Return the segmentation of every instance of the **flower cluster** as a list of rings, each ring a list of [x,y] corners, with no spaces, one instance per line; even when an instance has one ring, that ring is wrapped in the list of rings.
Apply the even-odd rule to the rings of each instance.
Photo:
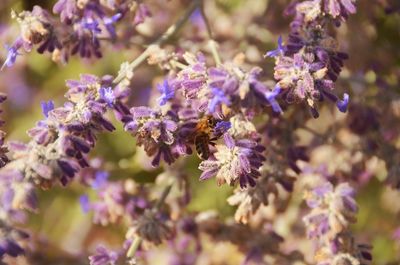
[[[77,54],[83,58],[98,57],[102,57],[101,44],[102,40],[116,41],[117,37],[116,24],[122,21],[128,22],[135,26],[143,22],[146,17],[150,16],[150,12],[145,4],[138,1],[100,1],[94,0],[86,1],[64,0],[58,0],[53,7],[53,12],[60,17],[55,17],[49,12],[38,6],[34,6],[32,11],[12,12],[12,17],[16,19],[19,24],[21,32],[20,37],[16,40],[12,46],[8,47],[8,56],[3,66],[11,67],[22,49],[28,52],[36,46],[39,53],[48,52],[52,54],[52,59],[57,62],[67,63],[69,56]]]
[[[25,221],[26,217],[22,209],[27,209],[32,210],[36,209],[37,201],[34,191],[33,185],[23,181],[23,175],[15,176],[12,174],[0,174],[0,192],[1,196],[0,213],[0,260],[6,255],[13,257],[16,257],[25,253],[24,246],[24,242],[29,236],[27,233],[12,226],[13,222],[23,223]],[[4,145],[5,137],[5,133],[0,129],[0,168],[3,168],[10,161],[7,155],[9,149]],[[7,96],[1,93],[0,96],[0,103],[4,102]],[[4,121],[0,120],[0,126],[4,125]]]
[[[395,71],[388,76],[367,73],[361,82],[352,73],[339,82],[352,84],[355,103],[349,108],[350,92],[338,96],[334,90],[348,55],[342,52],[332,32],[356,12],[355,0],[294,0],[285,11],[293,17],[288,38],[278,37],[278,48],[264,54],[275,59],[273,70],[263,56],[265,31],[259,30],[258,11],[242,18],[253,25],[242,31],[245,41],[236,36],[242,30],[230,29],[227,16],[213,18],[221,25],[211,30],[213,22],[207,19],[208,8],[213,7],[216,15],[224,4],[228,15],[232,1],[219,1],[215,7],[207,1],[193,0],[179,19],[149,45],[143,45],[144,51],[134,61],[122,63],[117,77],[107,76],[81,75],[80,80],[67,80],[66,103],[58,107],[52,100],[41,102],[43,118],[28,131],[29,142],[5,141],[5,133],[0,130],[0,264],[30,251],[24,244],[29,235],[14,226],[14,222],[23,223],[27,216],[24,211],[38,212],[37,188],[48,189],[60,184],[76,191],[85,190],[79,201],[83,212],[88,213],[94,224],[126,229],[125,243],[118,248],[99,245],[89,259],[90,265],[136,264],[136,258],[142,259],[139,263],[152,264],[158,254],[170,265],[197,264],[217,264],[214,253],[230,255],[224,248],[234,248],[233,263],[252,264],[306,264],[313,258],[317,265],[370,265],[372,260],[371,247],[357,242],[349,226],[355,223],[358,210],[355,194],[377,171],[378,179],[399,188],[398,144],[400,136],[395,127],[389,128],[400,116],[400,99],[388,86],[400,84],[400,76]],[[51,53],[55,61],[66,62],[72,54],[84,58],[101,57],[105,40],[112,45],[128,44],[136,33],[135,27],[151,15],[146,2],[141,0],[58,0],[53,7],[53,14],[36,5],[32,11],[12,12],[20,27],[20,36],[7,48],[8,54],[2,67],[11,67],[22,53],[36,48],[39,53]],[[186,42],[171,45],[178,31],[189,20],[193,24]],[[337,117],[335,112],[318,109],[326,98],[341,112],[350,114]],[[151,23],[137,30],[143,33],[142,42],[159,29]],[[154,1],[155,10],[171,6],[186,6],[178,1]],[[114,132],[117,137],[104,137],[109,153],[104,154],[103,142],[98,145],[99,133]],[[135,70],[147,59],[149,64],[161,66],[162,74],[149,67],[141,73]],[[193,176],[203,181],[216,177],[217,187],[194,184]],[[225,201],[236,209],[217,214],[212,208],[219,210],[219,201]],[[81,242],[92,241],[92,234],[103,227],[94,226],[87,230],[89,238],[80,237]],[[259,1],[267,12],[280,1]],[[209,200],[191,198],[205,191],[211,193]],[[153,82],[142,80],[146,88],[132,83],[150,76],[154,78]],[[306,185],[310,187],[304,194],[305,203],[296,195]],[[372,106],[373,102],[385,102],[385,98],[391,102],[379,109]],[[368,95],[371,106],[362,106],[363,95]],[[295,104],[305,105],[312,117],[303,110],[297,110]],[[382,201],[394,195],[382,190]],[[171,17],[159,15],[154,20],[166,21]],[[299,225],[299,216],[305,213],[304,226]],[[310,244],[302,244],[310,239],[316,251],[309,251]],[[123,134],[134,137],[127,141],[118,138]],[[168,250],[151,252],[154,245]],[[110,110],[114,113],[115,125],[108,117]],[[359,83],[365,87],[369,94],[362,94]],[[73,180],[84,187],[69,185]],[[0,104],[6,96],[0,93]],[[130,95],[131,85],[136,91]],[[232,187],[218,188],[225,184]],[[126,147],[138,146],[135,150]]]
[[[173,87],[176,91],[180,91],[184,99],[193,107],[204,113],[222,117],[227,115],[227,112],[240,112],[244,111],[249,118],[253,117],[257,111],[259,112],[269,105],[278,113],[282,111],[280,107],[274,100],[278,93],[268,85],[260,80],[262,71],[259,67],[254,67],[247,71],[242,68],[240,58],[216,67],[207,67],[203,54],[194,55],[186,53],[182,56],[187,65],[172,78],[171,82]]]
[[[159,165],[161,159],[170,164],[174,162],[177,156],[190,152],[189,151],[183,142],[178,139],[178,120],[176,116],[173,112],[168,112],[164,115],[159,111],[146,107],[135,107],[130,110],[131,115],[124,118],[125,125],[125,129],[137,137],[137,145],[145,147],[144,148],[148,156],[155,156],[151,163],[155,166]]]
[[[227,183],[232,186],[238,182],[242,188],[246,187],[247,185],[254,186],[256,185],[256,179],[261,175],[259,169],[265,159],[262,153],[265,149],[265,148],[254,140],[249,139],[247,140],[243,139],[235,141],[229,134],[224,134],[224,145],[217,145],[214,157],[202,162],[199,166],[199,169],[203,171],[202,175],[200,177],[201,180],[205,180],[215,176],[217,180],[218,186]]]
[[[150,204],[146,198],[146,194],[142,187],[138,187],[133,181],[129,181],[124,182],[120,181],[112,181],[108,180],[108,172],[97,170],[91,170],[85,177],[97,194],[97,198],[91,201],[87,195],[82,195],[80,198],[81,208],[85,212],[93,211],[93,222],[104,226],[110,224],[117,223],[123,218],[127,218],[130,220],[134,220],[140,217],[149,206]]]
[[[304,1],[296,4],[292,12],[295,18],[291,25],[291,31],[286,45],[283,45],[282,38],[279,39],[277,50],[269,52],[265,56],[274,57],[276,61],[274,76],[278,82],[277,86],[283,90],[282,96],[288,104],[305,102],[309,107],[314,118],[319,117],[317,103],[325,98],[335,103],[341,112],[346,112],[349,101],[349,96],[346,92],[342,101],[335,95],[330,92],[334,89],[334,84],[343,66],[343,61],[348,58],[347,54],[338,51],[338,45],[335,39],[328,34],[329,20],[338,21],[343,20],[356,11],[353,1],[338,1],[334,0],[330,1],[315,0],[313,1]]]
[[[53,102],[42,103],[42,108],[45,119],[37,123],[35,127],[29,130],[28,133],[33,139],[28,143],[13,142],[8,146],[12,152],[13,160],[0,171],[0,176],[7,176],[12,175],[12,178],[29,182],[40,186],[47,189],[57,182],[61,182],[64,186],[71,180],[80,169],[89,166],[85,156],[94,146],[96,141],[96,134],[102,131],[112,131],[115,127],[103,116],[107,110],[107,98],[103,97],[101,91],[110,84],[110,79],[106,77],[102,79],[89,75],[82,75],[80,81],[71,80],[66,82],[69,90],[66,96],[69,101],[61,107],[55,108]]]
[[[325,264],[330,265],[343,263],[356,264],[369,264],[372,258],[368,247],[364,245],[355,245],[354,240],[349,233],[349,224],[356,222],[356,215],[358,208],[354,198],[354,189],[347,183],[342,183],[335,187],[329,182],[324,182],[305,194],[305,198],[308,206],[312,209],[310,213],[306,215],[303,219],[308,231],[308,236],[316,240],[317,244],[317,251],[314,259],[320,264]]]

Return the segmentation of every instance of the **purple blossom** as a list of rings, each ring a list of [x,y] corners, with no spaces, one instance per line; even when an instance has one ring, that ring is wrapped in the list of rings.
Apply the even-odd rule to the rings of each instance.
[[[283,55],[285,51],[285,46],[284,48],[283,43],[282,36],[279,36],[278,41],[278,48],[275,50],[269,51],[263,56],[266,57],[276,57],[281,56]]]
[[[49,111],[53,107],[49,103],[44,105],[44,113],[48,116],[43,120],[38,122],[36,126],[27,132],[33,139],[29,144],[15,143],[10,145],[10,149],[14,152],[15,158],[10,167],[16,166],[20,172],[25,178],[45,187],[51,186],[56,180],[60,181],[63,185],[67,184],[81,168],[87,167],[88,163],[85,156],[94,146],[96,139],[96,134],[101,131],[106,130],[111,131],[115,129],[109,121],[104,118],[104,115],[107,110],[107,105],[100,98],[100,89],[107,79],[100,79],[94,76],[87,75],[83,75],[80,81],[70,80],[66,82],[69,87],[66,97],[71,100],[61,107],[55,108]]]
[[[12,46],[8,46],[8,45],[5,46],[8,52],[6,59],[0,69],[0,71],[3,70],[4,67],[12,67],[16,61],[18,55],[22,55],[19,52],[19,50],[22,46],[22,39],[17,39]]]
[[[354,197],[354,190],[346,183],[339,184],[335,189],[332,184],[328,182],[325,182],[321,185],[316,187],[311,192],[306,194],[306,202],[312,209],[311,213],[304,217],[304,221],[308,229],[308,235],[311,237],[327,237],[332,238],[347,228],[349,224],[355,222],[355,215],[358,209]]]
[[[96,253],[90,256],[89,257],[90,265],[115,265],[121,255],[117,252],[108,250],[108,249],[103,246],[98,246],[96,249]]]
[[[287,56],[280,57],[276,61],[274,76],[278,81],[277,85],[284,91],[282,94],[287,103],[306,102],[313,114],[314,118],[318,117],[317,102],[323,99],[323,95],[336,102],[335,96],[328,92],[333,88],[333,81],[329,79],[327,72],[328,70],[324,63],[317,61],[314,55],[309,53],[304,53],[301,51],[291,57]]]
[[[214,157],[200,163],[199,169],[203,171],[200,177],[200,180],[206,180],[216,175],[218,186],[227,183],[230,185],[234,185],[239,181],[240,187],[244,188],[248,185],[253,186],[257,185],[255,180],[260,174],[259,169],[262,165],[265,159],[262,153],[264,151],[264,147],[259,144],[255,140],[247,139],[234,140],[227,132],[224,136],[224,140],[225,144],[216,145],[216,152],[214,153]]]
[[[93,189],[99,189],[104,188],[108,181],[109,173],[105,171],[99,171],[95,173],[95,178],[91,185]]]
[[[204,20],[202,16],[201,11],[200,9],[196,9],[192,14],[190,17],[190,22],[195,26],[200,29],[204,29],[205,27]]]
[[[175,161],[176,154],[173,153],[173,147],[178,144],[175,138],[177,137],[178,125],[174,119],[175,119],[171,112],[166,115],[162,115],[159,111],[155,111],[146,107],[135,107],[131,109],[132,118],[131,116],[125,126],[125,130],[129,131],[137,137],[137,145],[145,147],[144,148],[148,156],[154,156],[152,163],[153,166],[157,166],[162,159],[169,164]]]
[[[161,95],[158,99],[158,102],[160,106],[162,106],[166,104],[168,100],[172,99],[174,97],[175,93],[174,89],[170,86],[167,79],[165,79],[163,83],[164,84],[158,84],[157,87],[158,91],[162,94]]]
[[[12,257],[16,257],[25,253],[24,249],[16,242],[14,240],[6,238],[1,238],[0,241],[0,258],[1,258],[6,254]]]
[[[339,17],[346,18],[351,14],[355,14],[356,12],[356,8],[354,4],[356,0],[324,0],[324,8],[325,12],[329,14],[334,18]]]
[[[114,24],[122,18],[122,14],[121,13],[117,13],[111,17],[106,17],[103,19],[104,23],[105,26],[111,37],[111,38],[115,39],[116,37],[116,31],[114,25]]]
[[[99,26],[99,22],[91,18],[86,18],[82,23],[82,24],[84,28],[90,30],[93,36],[94,39],[99,33],[101,33],[102,32]]]
[[[349,94],[345,93],[344,92],[343,99],[344,100],[338,100],[336,104],[338,109],[342,112],[345,113],[347,111],[349,102]]]
[[[218,88],[212,87],[211,89],[212,97],[211,95],[211,100],[208,106],[208,109],[210,113],[214,113],[215,112],[218,105],[224,104],[228,106],[232,103],[230,101],[229,99],[222,90]]]
[[[38,203],[34,185],[28,181],[24,179],[23,175],[15,169],[3,168],[0,173],[0,186],[1,184],[0,192],[1,196],[0,197],[1,204],[0,208],[4,211],[9,212],[12,216],[12,211],[24,209],[29,210],[33,212],[37,210]]]
[[[277,85],[274,89],[273,91],[266,92],[265,95],[266,98],[271,105],[272,108],[274,112],[281,113],[283,113],[283,111],[276,99],[277,96],[279,96],[281,89],[279,85]]]
[[[231,122],[227,121],[218,121],[214,129],[214,135],[218,136],[218,135],[220,136],[227,132],[231,127]]]
[[[188,66],[183,69],[179,72],[177,74],[171,85],[177,90],[181,90],[185,98],[190,99],[194,99],[198,97],[198,93],[203,89],[207,87],[207,69],[204,56],[200,53],[196,55],[188,53],[185,53],[183,56]]]
[[[137,192],[132,193],[132,190],[127,190],[125,182],[119,181],[108,181],[108,172],[99,170],[95,170],[91,172],[94,177],[89,185],[96,191],[96,198],[90,201],[89,200],[88,196],[84,195],[80,197],[80,202],[82,210],[86,213],[89,211],[93,211],[93,222],[97,224],[105,225],[117,223],[123,218],[127,218],[136,219],[142,213],[145,208],[149,207],[149,204],[146,198],[141,187],[136,187],[132,182],[128,185]]]
[[[83,195],[79,197],[79,201],[81,208],[84,213],[88,213],[90,210],[91,209],[90,204],[89,197],[87,195]]]
[[[78,15],[77,14],[78,8],[75,0],[59,0],[54,4],[53,8],[53,12],[57,14],[60,14],[60,18],[62,22],[68,24],[72,23],[73,18]]]
[[[50,100],[50,101],[47,102],[43,101],[41,103],[42,112],[45,117],[48,118],[48,113],[54,109],[54,102]]]
[[[111,108],[114,103],[116,98],[113,91],[112,87],[106,87],[108,88],[101,87],[99,90],[99,92],[100,98],[104,100],[108,105]]]

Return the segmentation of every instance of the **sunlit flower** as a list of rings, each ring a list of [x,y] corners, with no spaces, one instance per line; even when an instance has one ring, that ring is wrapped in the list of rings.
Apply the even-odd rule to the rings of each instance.
[[[203,171],[202,175],[200,177],[201,180],[205,180],[215,176],[219,185],[226,183],[233,185],[238,182],[242,188],[246,187],[248,185],[253,186],[257,185],[255,180],[260,174],[259,169],[265,159],[262,153],[265,149],[255,141],[250,139],[246,140],[242,139],[236,141],[228,134],[224,134],[224,145],[221,144],[216,146],[217,151],[215,152],[214,157],[202,162],[199,166],[199,169]]]

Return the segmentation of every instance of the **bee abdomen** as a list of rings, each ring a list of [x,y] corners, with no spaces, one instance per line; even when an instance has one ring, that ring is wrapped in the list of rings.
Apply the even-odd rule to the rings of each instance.
[[[202,160],[206,160],[210,157],[209,140],[210,140],[208,135],[206,134],[200,134],[195,137],[195,145],[196,151],[200,159],[201,158]]]

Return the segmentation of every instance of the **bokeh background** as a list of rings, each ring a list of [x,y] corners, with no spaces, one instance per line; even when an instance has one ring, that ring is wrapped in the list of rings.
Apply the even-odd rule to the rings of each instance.
[[[66,79],[77,79],[81,73],[89,73],[97,75],[116,74],[122,62],[132,60],[143,51],[143,46],[156,38],[181,14],[191,1],[164,1],[148,0],[149,6],[154,16],[137,28],[137,37],[129,43],[110,46],[104,43],[105,50],[103,58],[94,61],[72,57],[66,66],[53,63],[50,56],[43,56],[33,52],[20,56],[13,67],[0,72],[0,91],[7,93],[9,100],[4,104],[2,116],[6,121],[4,129],[7,133],[7,139],[28,141],[26,131],[42,118],[40,101],[54,100],[56,105],[61,105],[65,101],[63,95],[66,91],[64,84]],[[336,87],[339,93],[351,91],[353,104],[363,104],[377,109],[379,119],[385,122],[386,106],[399,99],[400,63],[400,13],[396,11],[396,1],[373,0],[369,1],[357,1],[358,12],[336,31],[342,50],[351,55]],[[92,192],[76,183],[66,188],[56,187],[48,191],[40,191],[40,212],[29,215],[29,220],[24,229],[30,230],[35,243],[31,245],[42,264],[74,264],[93,250],[100,241],[112,247],[122,244],[126,230],[124,226],[101,226],[92,224],[90,215],[82,213],[78,199],[81,194]],[[229,59],[242,51],[249,63],[261,66],[271,79],[273,71],[273,60],[263,59],[264,52],[274,48],[279,35],[287,36],[290,18],[281,15],[290,1],[278,0],[206,0],[206,11],[218,41],[222,58]],[[400,241],[393,240],[393,232],[400,224],[400,193],[383,185],[388,174],[384,159],[372,156],[367,161],[363,172],[365,180],[357,196],[360,209],[358,220],[353,229],[359,240],[373,245],[374,265],[400,264]],[[152,169],[141,149],[137,149],[133,138],[118,125],[115,133],[101,135],[92,157],[100,157],[104,162],[103,167],[110,171],[112,179],[131,178],[139,182],[152,183],[162,169]],[[234,214],[234,208],[227,204],[226,199],[233,191],[228,187],[217,187],[214,181],[199,182],[198,159],[187,160],[187,172],[191,179],[193,198],[188,210],[196,212],[214,209],[227,219]],[[0,0],[0,44],[11,44],[20,32],[17,23],[11,19],[11,9],[19,11],[39,5],[50,10],[55,1],[47,0],[26,1],[10,0]],[[135,74],[130,101],[131,106],[143,105],[154,99],[151,90],[163,79],[163,72],[155,66],[142,65]],[[191,51],[204,50],[207,35],[201,22],[194,15],[180,33],[167,43],[166,48],[172,50],[179,42],[179,48]],[[311,163],[325,165],[333,170],[337,168],[352,171],[350,160],[358,159],[349,152],[330,149],[329,144],[321,144],[312,155]],[[243,257],[234,246],[227,243],[211,244],[206,249],[208,256],[203,259],[212,259],[215,264],[240,264]],[[281,234],[290,238],[286,226],[303,226],[297,215],[296,209],[301,202],[301,192],[291,198],[293,206],[287,207],[281,218],[273,224]],[[327,107],[322,109],[320,120],[306,120],[307,125],[323,135],[333,121],[344,122],[349,114],[338,114]],[[350,149],[361,139],[345,130],[338,130],[340,141]],[[163,264],[162,259],[167,246],[163,245],[154,252],[155,264]],[[298,131],[298,141],[307,145],[311,140],[311,135],[305,131]],[[384,126],[392,125],[400,129],[399,113],[393,112],[393,119]],[[293,242],[294,245],[311,252],[310,242]],[[6,58],[6,48],[0,49],[0,62]],[[265,214],[273,215],[276,209],[266,207]],[[400,147],[398,139],[395,146]],[[371,122],[363,119],[362,123]]]

